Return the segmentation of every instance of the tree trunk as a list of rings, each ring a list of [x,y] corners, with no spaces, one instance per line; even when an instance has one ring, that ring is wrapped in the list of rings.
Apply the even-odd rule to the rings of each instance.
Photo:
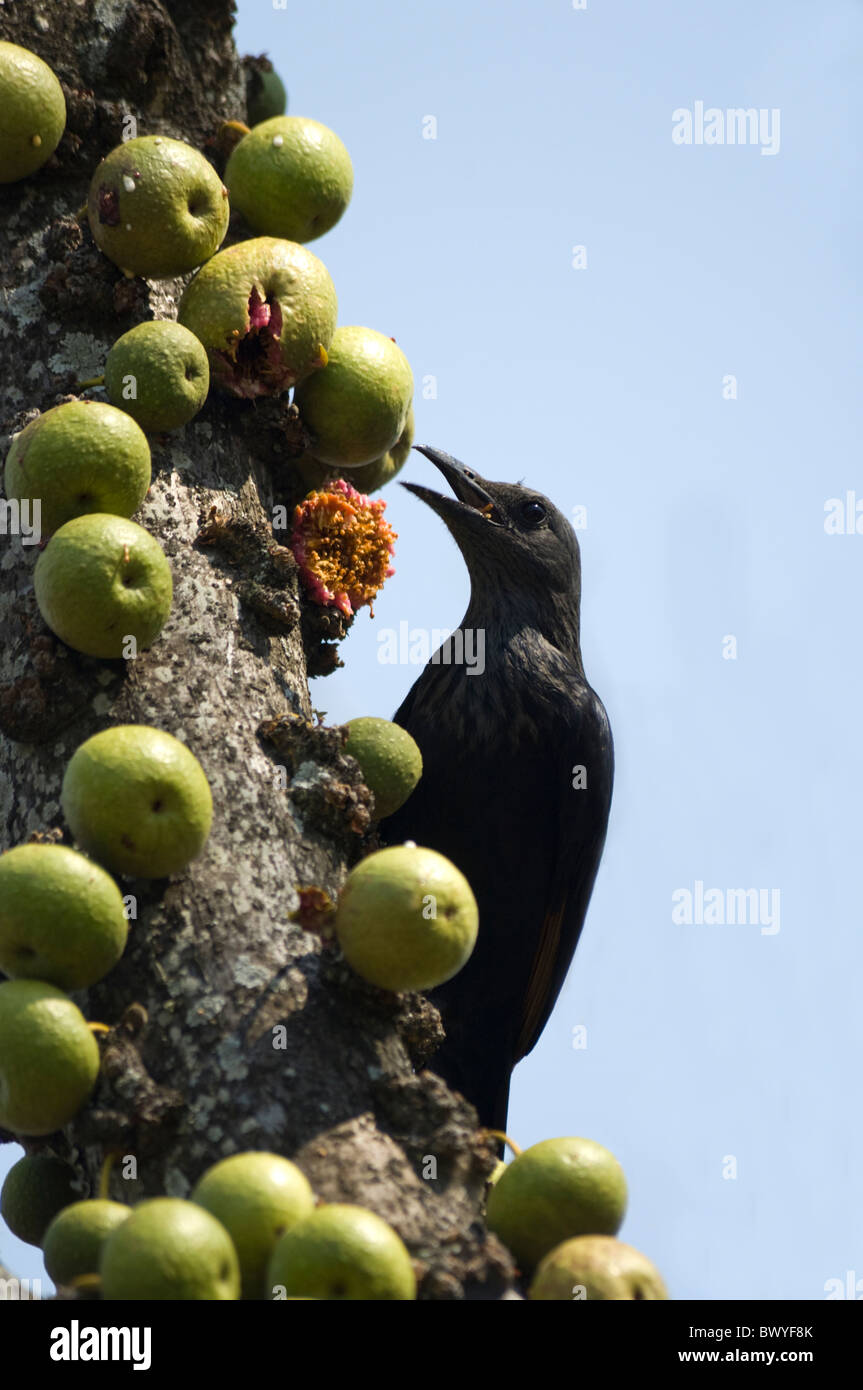
[[[60,1136],[26,1145],[70,1156],[95,1185],[106,1152],[136,1156],[137,1178],[112,1177],[111,1195],[126,1202],[164,1193],[185,1197],[208,1165],[234,1151],[266,1148],[296,1159],[322,1199],[362,1203],[393,1223],[416,1258],[423,1298],[499,1297],[511,1287],[512,1263],[478,1218],[493,1154],[476,1133],[476,1113],[422,1066],[441,1036],[438,1014],[422,997],[376,991],[353,976],[334,947],[295,920],[300,888],[317,886],[335,898],[349,866],[370,848],[368,794],[337,730],[319,728],[313,719],[306,677],[331,669],[345,620],[302,599],[293,558],[272,533],[273,506],[297,499],[290,458],[302,442],[301,426],[285,400],[245,403],[213,394],[194,423],[170,435],[152,436],[153,483],[137,519],[158,537],[173,567],[175,600],[169,622],[152,648],[131,661],[102,662],[73,653],[51,635],[36,608],[31,577],[38,550],[0,535],[0,832],[3,848],[64,829],[58,799],[64,768],[76,747],[99,728],[118,723],[150,724],[184,739],[202,763],[214,793],[214,824],[206,851],[171,881],[119,881],[137,904],[124,959],[89,995],[75,996],[88,1018],[107,1023],[100,1079],[90,1103]],[[53,158],[35,176],[1,188],[3,298],[0,350],[5,455],[10,435],[102,370],[106,351],[119,335],[142,319],[173,317],[184,282],[127,279],[96,248],[80,210],[96,162],[126,135],[160,133],[189,141],[220,165],[215,137],[223,120],[246,118],[243,69],[232,42],[232,0],[59,0],[34,4],[17,2],[0,9],[0,37],[39,53],[62,81],[68,109],[67,130]]]

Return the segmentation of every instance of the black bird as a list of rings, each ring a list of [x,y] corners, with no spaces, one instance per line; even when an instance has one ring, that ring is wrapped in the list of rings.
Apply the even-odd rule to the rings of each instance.
[[[471,598],[461,625],[431,659],[393,718],[419,743],[425,770],[415,791],[401,809],[382,823],[381,833],[389,844],[409,839],[447,855],[468,878],[479,905],[478,944],[464,969],[429,995],[442,1014],[447,1039],[429,1065],[476,1106],[482,1124],[501,1130],[505,1126],[511,1070],[536,1044],[562,986],[581,931],[605,839],[613,782],[613,744],[605,708],[585,679],[580,650],[581,555],[574,529],[546,497],[521,485],[487,481],[445,452],[416,446],[439,469],[455,494],[454,499],[417,484],[403,484],[442,518],[460,548],[470,574]]]

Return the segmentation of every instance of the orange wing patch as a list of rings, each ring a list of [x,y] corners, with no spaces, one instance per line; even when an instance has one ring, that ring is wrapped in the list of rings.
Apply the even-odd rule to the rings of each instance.
[[[558,957],[565,905],[565,901],[554,912],[547,912],[544,919],[540,943],[534,959],[524,1001],[522,1023],[516,1046],[515,1061],[519,1060],[529,1052],[535,1043],[544,1019]]]

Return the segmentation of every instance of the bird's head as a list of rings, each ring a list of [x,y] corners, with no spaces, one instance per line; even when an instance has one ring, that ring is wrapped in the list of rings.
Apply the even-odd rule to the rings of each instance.
[[[508,599],[524,612],[523,616],[543,630],[549,622],[557,631],[571,619],[577,640],[580,593],[580,553],[575,531],[563,515],[543,494],[516,483],[490,482],[448,454],[429,446],[414,446],[441,471],[455,495],[451,498],[416,483],[403,483],[404,487],[429,505],[445,523],[462,552],[472,583],[472,607],[483,607],[494,597]]]

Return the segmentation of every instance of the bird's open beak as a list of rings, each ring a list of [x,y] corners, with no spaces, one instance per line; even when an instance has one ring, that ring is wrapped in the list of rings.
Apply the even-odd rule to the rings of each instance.
[[[428,446],[414,445],[416,449],[434,463],[452,488],[456,501],[420,484],[402,483],[404,487],[429,505],[444,519],[466,509],[479,514],[494,525],[504,525],[504,519],[484,485],[486,481],[454,457],[444,452]]]

